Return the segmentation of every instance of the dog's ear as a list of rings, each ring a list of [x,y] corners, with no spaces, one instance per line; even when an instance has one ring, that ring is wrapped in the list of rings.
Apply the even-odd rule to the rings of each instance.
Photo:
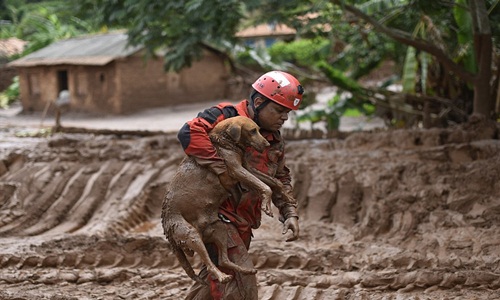
[[[228,129],[228,133],[232,140],[238,143],[241,137],[241,125],[237,124],[231,124],[231,125]]]

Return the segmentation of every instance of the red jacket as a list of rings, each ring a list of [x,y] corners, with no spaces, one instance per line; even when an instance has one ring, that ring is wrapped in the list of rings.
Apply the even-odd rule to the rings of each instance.
[[[224,172],[226,167],[222,158],[218,157],[216,151],[209,138],[208,133],[217,123],[225,119],[239,115],[249,117],[247,109],[248,101],[244,100],[235,105],[225,102],[205,110],[192,120],[187,122],[177,134],[186,154],[199,158],[202,163],[218,174]],[[249,146],[245,152],[247,161],[251,166],[280,180],[291,193],[291,181],[290,172],[285,163],[285,144],[279,132],[270,132],[261,129],[261,134],[269,141],[270,145],[262,154]],[[251,228],[259,228],[261,220],[260,195],[250,191],[244,193],[238,205],[231,199],[226,200],[221,206],[220,213],[236,225],[240,233],[251,234]],[[292,216],[297,216],[295,203],[284,202],[280,197],[273,197],[273,203],[278,207],[282,220]]]

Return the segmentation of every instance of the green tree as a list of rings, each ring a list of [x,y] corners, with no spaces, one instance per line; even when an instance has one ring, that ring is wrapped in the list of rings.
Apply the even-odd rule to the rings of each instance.
[[[235,0],[213,0],[167,1],[145,0],[138,1],[124,0],[109,1],[105,0],[73,0],[67,2],[77,7],[81,17],[93,15],[97,24],[114,28],[127,28],[131,45],[144,44],[151,54],[158,49],[170,49],[165,55],[167,69],[177,70],[190,65],[192,61],[200,57],[205,45],[209,44],[221,46],[223,42],[229,41],[235,43],[234,34],[240,21],[243,17],[243,2]]]
[[[22,54],[16,54],[6,60],[12,60],[40,49],[50,44],[55,41],[68,38],[92,31],[94,30],[88,23],[73,16],[65,0],[44,1],[30,0],[6,0],[0,2],[0,38],[5,38],[16,37],[28,42]],[[19,96],[19,84],[17,76],[13,82],[5,91],[1,91],[0,96],[0,108],[6,107],[17,100]]]
[[[373,0],[369,1],[325,0],[251,0],[247,1],[227,0],[200,0],[159,2],[152,0],[70,0],[68,4],[76,8],[81,19],[92,15],[97,25],[128,29],[131,44],[143,44],[152,52],[161,48],[167,48],[165,59],[167,69],[179,70],[199,57],[204,46],[208,44],[223,49],[232,49],[236,43],[235,34],[247,20],[257,23],[264,21],[284,23],[295,28],[302,39],[317,36],[330,38],[333,43],[342,42],[348,45],[339,54],[316,66],[310,66],[310,72],[324,72],[326,78],[338,80],[343,76],[331,76],[337,68],[351,79],[357,79],[387,58],[395,59],[405,68],[404,81],[410,83],[410,75],[414,76],[413,87],[407,86],[406,93],[395,93],[385,90],[357,90],[352,94],[363,100],[394,110],[419,116],[438,115],[448,110],[467,115],[477,113],[491,117],[499,78],[492,75],[493,49],[498,49],[500,11],[495,9],[499,0],[461,0],[457,1],[433,0]],[[439,82],[434,86],[429,84],[432,78],[447,79],[448,83]],[[467,85],[471,91],[473,101],[467,99]],[[454,88],[457,84],[463,92],[457,94]],[[345,84],[346,89],[353,85]]]
[[[45,1],[25,0],[8,0],[2,3],[5,8],[2,17],[3,21],[0,25],[0,38],[15,37],[28,41],[28,45],[22,55],[25,55],[42,48],[57,40],[64,39],[90,32],[95,30],[89,23],[72,15],[66,1],[62,0]]]
[[[473,112],[491,117],[494,110],[495,101],[493,88],[490,84],[492,77],[493,34],[490,25],[489,13],[485,1],[459,1],[452,3],[441,1],[436,2],[422,1],[427,3],[430,7],[439,5],[440,10],[448,8],[449,12],[461,13],[463,17],[457,19],[461,23],[455,23],[457,34],[453,34],[454,39],[449,42],[458,43],[466,49],[467,58],[456,61],[454,56],[447,53],[447,49],[434,42],[425,36],[419,35],[415,36],[403,31],[388,26],[375,17],[369,15],[353,5],[340,1],[335,0],[334,3],[340,5],[348,12],[372,26],[375,30],[417,50],[430,55],[446,70],[463,81],[473,86],[474,95]],[[451,24],[458,18],[441,18]],[[420,16],[430,17],[431,15],[422,14],[426,11],[422,8]],[[400,1],[409,3],[406,5],[413,5],[412,1]],[[465,21],[467,17],[471,17],[469,21]],[[442,33],[451,33],[443,30]]]

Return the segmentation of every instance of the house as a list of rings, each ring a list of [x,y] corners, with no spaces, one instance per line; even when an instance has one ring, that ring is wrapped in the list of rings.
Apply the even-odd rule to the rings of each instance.
[[[23,111],[42,111],[50,102],[54,102],[62,92],[69,94],[69,106],[72,111],[77,111],[104,114],[125,114],[148,108],[215,100],[225,98],[226,89],[225,84],[228,72],[223,58],[207,48],[201,60],[193,63],[191,67],[184,69],[178,73],[164,71],[163,60],[160,56],[145,60],[143,47],[135,46],[128,46],[128,36],[121,32],[80,37],[57,42],[10,63],[9,66],[15,67],[19,72],[20,94]]]
[[[296,30],[287,26],[283,24],[270,23],[266,23],[251,27],[246,28],[240,31],[236,35],[236,37],[243,41],[247,46],[256,47],[268,47],[277,41],[292,40],[296,37]]]

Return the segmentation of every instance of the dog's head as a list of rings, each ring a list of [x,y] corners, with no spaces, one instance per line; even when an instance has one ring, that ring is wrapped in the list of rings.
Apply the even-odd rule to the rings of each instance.
[[[259,131],[259,127],[254,121],[249,118],[241,116],[238,116],[226,119],[217,124],[213,131],[219,132],[221,131],[224,133],[237,145],[245,147],[248,146],[255,148],[258,152],[263,152],[265,148],[270,145],[268,141],[261,135]]]

